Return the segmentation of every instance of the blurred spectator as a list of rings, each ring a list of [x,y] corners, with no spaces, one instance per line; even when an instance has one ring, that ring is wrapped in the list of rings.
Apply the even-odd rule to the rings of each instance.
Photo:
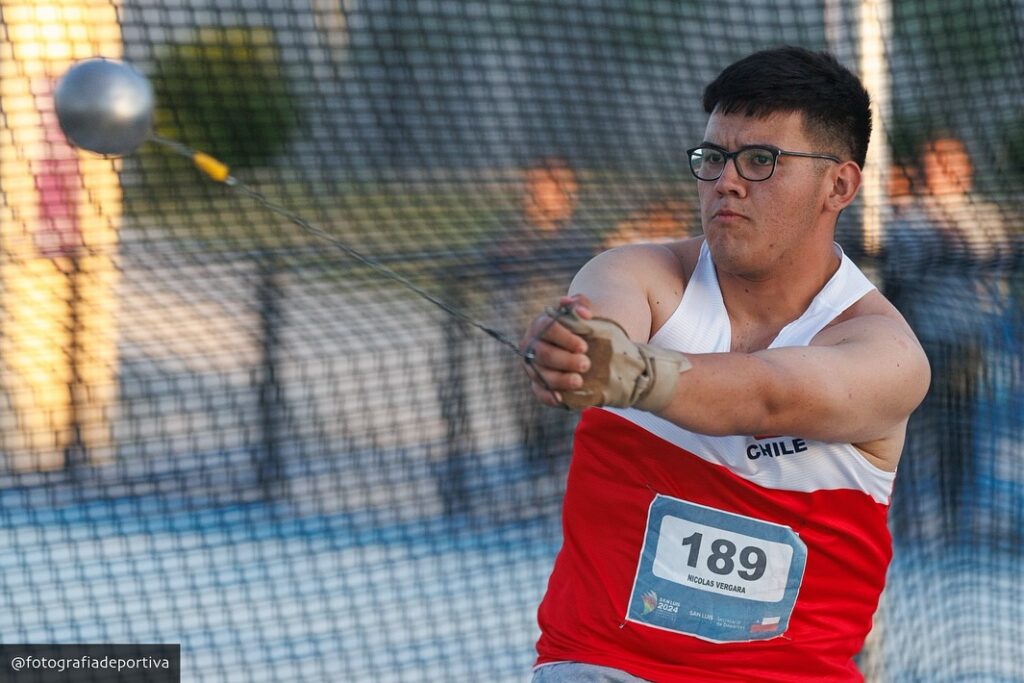
[[[932,366],[932,385],[924,402],[910,421],[904,463],[908,478],[936,482],[947,531],[957,529],[963,520],[960,510],[974,471],[973,464],[979,447],[973,427],[983,366],[985,339],[998,324],[1000,302],[1006,301],[1005,281],[999,275],[998,258],[1008,251],[1006,226],[1002,210],[973,192],[973,167],[964,142],[948,135],[930,138],[921,148],[919,168],[902,171],[907,184],[890,175],[893,210],[886,232],[885,293],[902,312],[923,344]]]
[[[914,200],[913,192],[919,180],[915,179],[913,169],[901,164],[893,164],[889,169],[887,184],[887,196],[892,217],[900,215],[912,205]]]
[[[503,285],[516,285],[548,283],[559,276],[557,272],[572,274],[572,264],[563,264],[565,260],[573,258],[588,258],[592,247],[573,223],[578,202],[578,184],[575,172],[562,157],[544,157],[524,170],[522,176],[522,191],[517,214],[508,221],[507,229],[485,249],[489,262],[503,278]],[[513,298],[518,302],[522,298],[506,296],[507,293],[497,292],[505,298]],[[564,289],[569,282],[558,282]]]
[[[564,158],[548,155],[524,169],[518,216],[488,250],[488,259],[495,277],[494,300],[502,329],[521,331],[539,311],[529,308],[525,302],[550,301],[565,293],[572,275],[593,253],[593,239],[575,222],[579,188],[576,172]],[[535,465],[550,466],[556,458],[568,458],[574,421],[573,415],[548,410],[535,401],[517,363],[510,363],[507,380],[510,384],[509,399],[523,450],[528,461]]]
[[[925,194],[921,201],[929,219],[933,221],[946,240],[956,247],[958,252],[975,258],[990,257],[1006,249],[1007,243],[1007,232],[1002,211],[998,205],[985,201],[973,192],[974,169],[963,142],[954,137],[940,137],[926,143],[922,153],[921,171]]]
[[[507,221],[508,229],[482,248],[484,278],[481,283],[480,270],[461,263],[445,274],[446,300],[458,309],[467,310],[476,293],[488,292],[499,330],[518,333],[537,311],[524,310],[523,301],[552,300],[566,291],[571,275],[591,253],[585,242],[573,237],[572,221],[577,204],[578,188],[575,171],[560,157],[544,157],[523,171],[521,196],[515,215]],[[444,328],[446,360],[438,386],[442,417],[446,424],[444,467],[440,468],[439,485],[448,514],[464,511],[470,504],[471,491],[466,482],[467,458],[476,451],[471,421],[470,393],[473,363],[466,357],[474,348],[467,326],[446,321]],[[545,410],[534,400],[517,361],[510,353],[501,355],[506,367],[504,390],[526,460],[532,464],[550,464],[559,453],[568,456],[573,425],[570,415]]]
[[[602,240],[601,246],[605,249],[636,243],[665,243],[689,237],[689,228],[692,222],[692,208],[683,200],[667,200],[652,203],[618,223]]]
[[[562,157],[545,157],[524,172],[524,192],[522,198],[522,212],[526,224],[532,228],[543,233],[554,233],[571,221],[577,205],[578,187],[575,172]]]

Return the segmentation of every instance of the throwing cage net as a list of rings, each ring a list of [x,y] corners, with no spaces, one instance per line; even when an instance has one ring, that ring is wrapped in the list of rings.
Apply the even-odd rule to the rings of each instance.
[[[560,539],[559,506],[575,416],[534,406],[514,353],[250,200],[200,176],[186,161],[153,144],[120,161],[68,148],[53,113],[53,83],[74,60],[99,55],[126,60],[151,80],[157,96],[156,133],[218,156],[248,185],[513,340],[591,255],[610,246],[700,233],[684,150],[702,140],[701,90],[724,66],[751,51],[785,43],[832,51],[867,82],[879,110],[861,198],[840,220],[837,239],[915,326],[935,376],[927,400],[912,418],[890,516],[896,551],[876,625],[858,664],[871,681],[1023,681],[1024,375],[1024,250],[1024,5],[1006,0],[696,2],[603,0],[480,2],[378,0],[0,1],[0,540],[0,635],[6,643],[180,643],[184,680],[523,681],[532,665],[536,610]]]

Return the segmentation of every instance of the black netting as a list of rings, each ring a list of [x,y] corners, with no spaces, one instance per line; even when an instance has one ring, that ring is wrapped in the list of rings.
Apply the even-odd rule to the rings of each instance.
[[[532,313],[565,289],[577,267],[605,246],[700,233],[695,190],[682,151],[703,139],[701,90],[726,64],[756,49],[786,43],[830,50],[865,78],[878,62],[881,112],[867,169],[879,178],[841,218],[837,238],[914,325],[933,364],[934,385],[911,422],[890,516],[896,551],[877,625],[859,662],[868,679],[880,681],[1024,681],[1024,456],[1024,241],[1024,6],[1011,0],[826,1],[522,0],[507,3],[442,0],[242,0],[19,3],[3,0],[0,42],[0,516],[0,638],[5,642],[181,643],[183,680],[464,681],[524,680],[534,659],[535,612],[560,541],[558,514],[574,417],[534,406],[513,352],[244,196],[201,177],[187,160],[154,143],[117,162],[69,150],[52,115],[52,84],[74,59],[95,55],[124,58],[150,79],[157,95],[156,133],[217,155],[247,185],[515,341]],[[961,180],[942,184],[936,164]]]

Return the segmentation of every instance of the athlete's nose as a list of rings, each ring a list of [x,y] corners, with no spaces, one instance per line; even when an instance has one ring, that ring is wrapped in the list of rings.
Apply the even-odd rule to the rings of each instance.
[[[722,195],[728,194],[743,195],[746,193],[747,181],[740,176],[736,165],[737,161],[735,157],[727,160],[721,175],[714,183],[715,191]]]

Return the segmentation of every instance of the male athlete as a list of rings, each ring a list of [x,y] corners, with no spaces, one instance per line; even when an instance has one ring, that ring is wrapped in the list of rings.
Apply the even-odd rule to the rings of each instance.
[[[535,395],[545,404],[585,409],[577,429],[563,508],[564,539],[539,610],[540,635],[534,681],[861,681],[853,660],[871,626],[892,551],[885,517],[909,415],[924,397],[930,379],[926,356],[903,318],[833,242],[836,218],[857,194],[871,128],[868,94],[856,77],[827,54],[786,47],[756,53],[729,66],[703,92],[708,119],[704,140],[686,154],[698,187],[704,237],[666,244],[629,246],[602,253],[581,269],[559,307],[533,320],[522,346],[535,355],[528,369]]]

